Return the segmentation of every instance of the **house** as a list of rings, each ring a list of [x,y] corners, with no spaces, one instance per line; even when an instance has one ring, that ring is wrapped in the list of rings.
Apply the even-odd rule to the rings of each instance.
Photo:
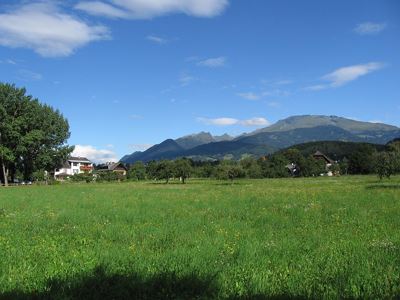
[[[324,161],[326,168],[327,172],[327,176],[333,176],[333,174],[331,170],[330,171],[330,167],[336,163],[336,162],[321,152],[320,151],[316,151],[313,155],[314,159],[320,160]]]
[[[295,163],[291,163],[285,166],[288,170],[292,176],[296,176],[298,173],[299,169]]]
[[[335,161],[331,159],[321,152],[320,151],[316,151],[313,155],[313,156],[315,159],[319,159],[325,161],[326,166],[328,167],[332,166],[335,162]]]
[[[61,168],[55,170],[54,177],[58,180],[63,180],[67,178],[76,174],[88,173],[92,173],[93,169],[93,164],[91,161],[84,157],[70,157],[64,163]]]
[[[108,163],[100,165],[97,166],[97,171],[98,173],[105,172],[112,172],[122,176],[126,176],[128,170],[123,163],[119,162],[115,163],[111,162],[108,162]]]

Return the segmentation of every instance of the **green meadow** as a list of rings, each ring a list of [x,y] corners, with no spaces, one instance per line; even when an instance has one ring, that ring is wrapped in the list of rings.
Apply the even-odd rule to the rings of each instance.
[[[35,186],[0,188],[0,299],[210,299],[317,298],[400,298],[400,177],[380,182],[374,175],[333,178],[239,180],[234,182],[191,180],[185,185],[177,183],[168,184],[147,182],[98,184],[68,184],[53,186]]]

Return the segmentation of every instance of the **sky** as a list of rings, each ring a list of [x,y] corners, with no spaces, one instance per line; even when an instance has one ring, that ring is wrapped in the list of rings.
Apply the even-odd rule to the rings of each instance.
[[[124,155],[147,148],[168,138],[176,138],[203,130],[216,135],[227,133],[234,135],[255,130],[290,116],[308,114],[334,115],[366,121],[381,122],[400,126],[400,1],[396,0],[201,0],[88,0],[51,1],[1,0],[0,5],[0,81],[26,88],[28,93],[59,110],[69,121],[71,133],[68,143],[76,146],[74,154],[88,157],[97,162],[116,161]]]

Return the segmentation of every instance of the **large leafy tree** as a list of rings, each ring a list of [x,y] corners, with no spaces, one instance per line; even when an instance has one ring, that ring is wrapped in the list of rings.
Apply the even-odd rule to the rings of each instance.
[[[182,158],[180,159],[176,160],[175,159],[173,169],[174,167],[174,175],[179,178],[181,178],[181,181],[184,185],[185,183],[187,178],[189,178],[192,171],[192,167],[191,163],[188,159]]]
[[[30,179],[33,172],[40,169],[51,170],[57,167],[72,152],[73,148],[65,144],[70,135],[68,122],[59,111],[47,105],[41,103],[36,99],[26,94],[25,88],[18,88],[13,85],[0,83],[0,154],[1,172],[4,183],[7,184],[7,179],[10,174],[12,178],[17,170],[21,171],[25,179]]]

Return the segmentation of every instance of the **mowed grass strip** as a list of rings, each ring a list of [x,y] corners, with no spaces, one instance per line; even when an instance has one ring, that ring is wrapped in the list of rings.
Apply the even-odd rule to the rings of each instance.
[[[290,297],[321,298],[400,298],[400,177],[381,182],[374,177],[244,180],[233,182],[194,180],[185,185],[177,184],[155,184],[151,182],[106,184],[79,184],[6,188],[0,188],[0,298],[17,298],[112,299],[123,298],[152,299],[159,298],[181,299]]]

